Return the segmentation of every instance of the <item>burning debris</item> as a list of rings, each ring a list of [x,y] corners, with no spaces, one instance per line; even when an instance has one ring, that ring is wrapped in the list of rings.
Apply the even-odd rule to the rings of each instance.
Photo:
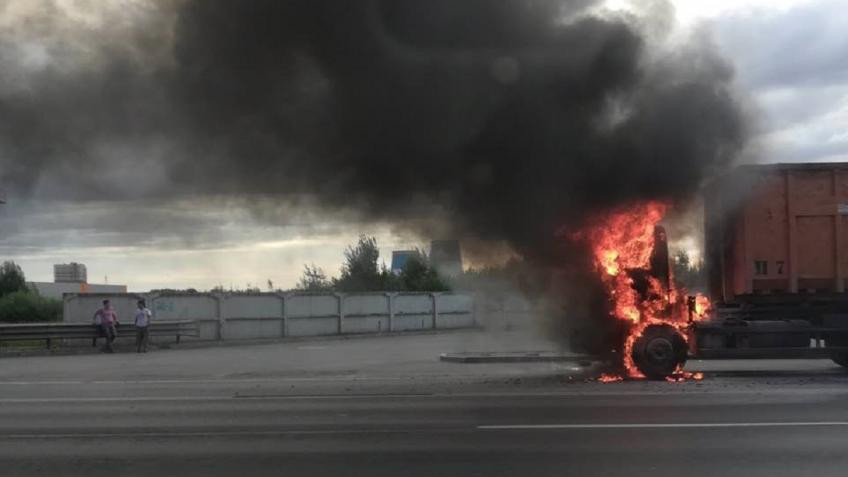
[[[619,354],[623,370],[621,376],[604,375],[599,379],[603,382],[615,381],[619,378],[639,378],[700,379],[703,375],[682,372],[682,366],[686,360],[688,346],[686,336],[691,323],[704,319],[709,311],[709,299],[699,294],[687,298],[687,291],[675,286],[669,265],[668,245],[665,230],[659,223],[669,208],[668,204],[655,201],[646,201],[601,215],[590,221],[584,229],[571,235],[573,239],[591,248],[597,273],[609,300],[610,314],[622,323],[623,337]]]

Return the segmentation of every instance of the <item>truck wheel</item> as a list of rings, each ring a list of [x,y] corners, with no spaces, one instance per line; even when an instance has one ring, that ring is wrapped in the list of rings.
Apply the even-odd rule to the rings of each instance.
[[[659,380],[664,379],[672,374],[685,363],[687,356],[687,345],[685,340],[676,329],[668,325],[651,325],[646,328],[641,336],[634,342],[631,354],[635,365],[648,379]]]
[[[841,366],[848,368],[848,353],[844,353],[842,354],[832,355],[831,358],[835,363]]]
[[[824,336],[828,346],[836,346],[841,347],[848,346],[848,336],[844,333],[832,333]],[[835,352],[831,356],[832,361],[840,366],[848,368],[848,352]]]

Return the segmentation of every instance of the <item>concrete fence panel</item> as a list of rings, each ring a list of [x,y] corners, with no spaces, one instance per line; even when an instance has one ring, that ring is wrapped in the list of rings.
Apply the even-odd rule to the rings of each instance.
[[[130,323],[133,321],[134,315],[137,308],[137,301],[141,298],[145,298],[141,295],[129,294],[111,295],[113,294],[67,294],[64,299],[63,314],[65,322],[74,323],[92,323],[94,314],[102,305],[102,300],[109,299],[117,314],[120,322]]]
[[[390,331],[390,314],[388,298],[387,294],[353,294],[343,296],[342,305],[342,333],[377,333]]]
[[[283,312],[283,296],[275,294],[247,295],[234,295],[223,295],[221,303],[223,317],[227,319],[236,318],[274,318],[281,319]]]
[[[438,328],[459,328],[470,327],[475,325],[473,298],[469,295],[455,294],[440,294],[436,295],[438,312]]]
[[[198,322],[200,333],[199,340],[226,340],[280,338],[290,336],[315,336],[345,333],[379,333],[393,331],[467,327],[475,325],[473,299],[470,295],[447,293],[397,293],[376,292],[345,294],[268,293],[254,294],[152,294],[148,296],[137,294],[66,294],[64,301],[64,318],[66,322],[91,322],[92,316],[101,305],[103,299],[109,298],[116,307],[120,318],[131,323],[138,298],[146,298],[154,320],[194,320]]]
[[[338,334],[340,330],[339,296],[335,295],[316,295],[308,294],[300,295],[296,294],[287,296],[285,306],[286,306],[287,336],[314,336]]]
[[[254,339],[280,337],[285,336],[284,307],[284,298],[278,294],[268,294],[255,295],[221,295],[221,312],[224,324],[224,339]]]
[[[199,325],[199,336],[195,338],[186,337],[187,340],[216,340],[222,338],[223,326],[220,314],[220,301],[218,296],[213,294],[187,295],[157,295],[153,294],[148,301],[148,307],[152,310],[154,320],[197,320]]]
[[[219,300],[217,296],[210,294],[199,294],[197,295],[154,295],[149,301],[149,307],[153,313],[156,319],[167,320],[188,320],[215,319],[220,317]]]
[[[335,295],[295,295],[288,296],[286,300],[287,312],[288,317],[293,318],[316,317],[331,317],[338,316],[338,297]]]
[[[199,331],[198,337],[183,337],[182,339],[186,341],[207,341],[220,339],[220,323],[218,319],[197,319]]]
[[[394,311],[393,330],[400,331],[430,329],[434,329],[434,322],[433,318],[434,310],[434,302],[432,294],[397,294],[394,300]]]
[[[534,327],[538,324],[537,316],[542,312],[539,304],[533,302],[520,295],[512,293],[482,293],[474,298],[475,315],[476,323],[492,329],[510,329]]]

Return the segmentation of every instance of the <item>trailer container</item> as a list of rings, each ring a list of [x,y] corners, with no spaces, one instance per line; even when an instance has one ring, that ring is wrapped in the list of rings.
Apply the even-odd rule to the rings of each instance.
[[[709,292],[713,308],[707,320],[690,322],[685,341],[671,326],[651,325],[638,337],[632,348],[632,357],[638,368],[649,378],[663,378],[683,365],[687,358],[828,358],[848,368],[848,230],[848,163],[816,163],[742,166],[715,181],[705,189],[705,262],[708,272]],[[694,298],[689,298],[690,316],[694,308]],[[665,243],[657,242],[654,247],[668,247]],[[688,345],[688,354],[680,349]]]
[[[742,166],[712,183],[705,191],[705,245],[710,297],[715,306],[711,319],[693,326],[690,347],[692,354],[701,358],[830,357],[843,366],[848,364],[848,217],[848,163],[810,163]]]
[[[706,319],[695,319],[697,304],[695,296],[688,299],[690,323],[682,328],[652,323],[641,331],[630,349],[632,361],[646,377],[663,379],[682,366],[688,358],[828,358],[848,368],[848,163],[807,163],[740,166],[712,182],[704,191],[705,262],[711,307]],[[621,361],[617,350],[625,349],[630,324],[620,320],[592,335],[577,327],[572,332],[572,347]],[[669,279],[667,267],[660,267],[652,260],[648,273],[663,283]],[[667,241],[655,241],[652,257],[668,257]],[[619,343],[603,350],[603,343]]]
[[[826,164],[785,164],[739,167],[730,175],[714,182],[705,192],[705,219],[707,262],[710,272],[710,294],[714,300],[724,303],[746,302],[751,295],[765,295],[845,293],[848,270],[848,163]]]

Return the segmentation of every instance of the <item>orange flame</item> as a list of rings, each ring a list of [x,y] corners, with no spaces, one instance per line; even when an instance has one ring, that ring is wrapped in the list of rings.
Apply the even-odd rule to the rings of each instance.
[[[696,294],[694,312],[690,317],[686,296],[686,290],[677,288],[671,283],[665,285],[652,276],[648,276],[647,299],[637,291],[630,271],[637,270],[649,271],[655,240],[655,229],[669,208],[667,203],[649,201],[616,210],[598,217],[573,237],[590,244],[598,273],[612,305],[612,315],[632,325],[624,343],[623,360],[626,376],[630,378],[645,378],[632,361],[632,347],[648,326],[666,324],[677,328],[685,338],[690,321],[697,321],[706,317],[710,310],[709,300],[704,295]],[[702,379],[703,375],[699,373],[685,373],[680,370],[669,380]],[[603,382],[615,381],[612,376],[606,375],[598,379]]]
[[[598,379],[599,382],[606,383],[616,382],[623,381],[623,377],[619,375],[607,374],[602,374]]]

